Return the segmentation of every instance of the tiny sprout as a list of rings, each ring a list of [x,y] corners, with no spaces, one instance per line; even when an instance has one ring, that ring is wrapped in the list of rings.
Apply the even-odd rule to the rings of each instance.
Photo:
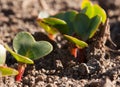
[[[49,54],[53,49],[53,47],[49,42],[45,41],[35,41],[34,37],[29,33],[27,32],[21,32],[19,33],[15,36],[15,37],[13,41],[13,47],[14,51],[11,50],[7,45],[5,46],[7,50],[11,53],[18,62],[19,63],[18,68],[19,73],[16,77],[16,80],[19,81],[20,81],[25,69],[26,65],[29,64],[34,64],[33,60],[36,60],[45,56]]]
[[[6,55],[6,50],[3,45],[0,44],[0,73],[2,76],[6,76],[17,75],[18,73],[18,71],[14,69],[10,68],[6,66],[5,67]]]

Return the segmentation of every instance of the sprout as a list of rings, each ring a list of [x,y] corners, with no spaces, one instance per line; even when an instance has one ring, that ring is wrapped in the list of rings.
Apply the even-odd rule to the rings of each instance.
[[[17,75],[18,73],[18,71],[14,69],[10,68],[6,66],[5,67],[6,55],[6,50],[3,45],[0,44],[0,73],[2,76],[6,76]]]
[[[5,46],[7,50],[11,53],[18,62],[19,63],[18,68],[19,73],[16,77],[16,80],[19,81],[20,81],[25,69],[27,63],[28,64],[34,64],[33,60],[36,60],[49,54],[53,49],[53,47],[49,42],[45,41],[35,41],[35,40],[31,34],[27,32],[21,32],[17,34],[13,41],[13,45],[14,51],[6,45]]]

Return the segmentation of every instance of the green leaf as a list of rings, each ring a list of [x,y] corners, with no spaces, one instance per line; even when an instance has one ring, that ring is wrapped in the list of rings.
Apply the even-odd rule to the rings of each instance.
[[[102,23],[105,23],[107,16],[105,10],[100,7],[100,6],[96,4],[95,6],[94,4],[94,15],[97,15],[101,17],[102,19]]]
[[[63,36],[71,42],[74,43],[77,47],[82,48],[88,47],[88,44],[87,43],[76,38],[68,35],[65,35]]]
[[[4,65],[5,64],[6,56],[6,50],[3,46],[3,45],[0,44],[0,65]]]
[[[53,47],[49,42],[45,41],[38,41],[36,42],[32,35],[30,33],[26,32],[21,32],[17,34],[13,41],[13,47],[15,51],[15,52],[19,54],[27,57],[33,60],[43,57],[49,54],[53,49]]]
[[[8,67],[2,66],[0,66],[0,72],[2,75],[3,76],[8,76],[17,75],[18,73],[18,71],[14,69]]]
[[[60,31],[62,33],[66,33],[68,31],[68,27],[65,21],[55,18],[45,18],[40,20],[39,18],[37,21],[40,26],[44,28],[42,29],[45,29],[46,32],[50,34],[55,34],[59,32]]]
[[[90,18],[91,18],[97,15],[101,17],[102,19],[102,23],[105,23],[107,17],[106,14],[105,10],[98,5],[96,4],[93,5],[90,1],[83,1],[82,6],[81,4],[82,11],[81,12],[85,14]]]
[[[65,34],[67,34],[72,35],[74,31],[73,25],[73,21],[75,17],[78,12],[76,11],[66,11],[68,12],[64,12],[54,15],[56,16],[51,16],[57,18],[58,18],[65,21],[67,24],[69,29],[68,30]]]
[[[89,36],[88,35],[89,23],[90,19],[88,18],[89,17],[84,14],[78,13],[80,14],[77,14],[73,23],[75,31],[78,36],[80,36],[81,39],[85,41],[86,40],[87,40]]]
[[[87,15],[80,13],[78,14],[77,14],[75,19],[73,23],[75,29],[75,33],[76,32],[78,36],[80,36],[81,39],[85,41],[90,38],[93,37],[98,28],[99,24],[100,26],[101,21],[101,17],[97,16],[94,17],[90,19]]]
[[[89,31],[89,38],[92,38],[96,32],[101,22],[101,17],[100,16],[96,16],[94,17],[90,20]]]
[[[56,29],[60,32],[63,33],[63,34],[68,32],[68,27],[65,21],[57,18],[44,18],[42,21],[42,23],[44,23],[48,25],[51,29],[51,30],[54,29],[52,30]]]
[[[40,26],[48,33],[53,35],[57,33],[58,32],[57,29],[51,27],[45,23],[38,19],[37,21],[39,25]]]
[[[83,0],[81,4],[81,9],[83,9],[83,8],[88,6],[92,6],[92,3],[88,0]]]
[[[29,64],[33,64],[34,62],[30,59],[29,58],[18,54],[11,50],[8,46],[9,45],[5,45],[5,47],[13,56],[18,62]]]
[[[95,15],[94,14],[93,4],[87,0],[84,0],[82,3],[81,7],[82,11],[81,12],[85,14],[90,18],[91,18]]]
[[[60,25],[65,25],[66,23],[66,22],[60,19],[56,18],[44,18],[42,21],[47,24],[51,26]]]

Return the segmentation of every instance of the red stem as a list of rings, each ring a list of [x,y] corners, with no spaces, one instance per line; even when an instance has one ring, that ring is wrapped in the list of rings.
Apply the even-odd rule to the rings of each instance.
[[[71,50],[70,50],[72,55],[76,58],[77,56],[77,48],[75,47],[76,48],[71,48]]]
[[[53,34],[49,34],[48,36],[50,39],[54,41],[54,35]]]
[[[82,49],[75,47],[71,48],[70,47],[70,51],[72,55],[76,58],[77,58],[77,60],[81,63],[82,63],[86,61],[85,54],[85,49]]]
[[[23,64],[19,63],[18,67],[18,71],[19,73],[16,77],[16,81],[21,81],[22,79],[22,77],[24,73],[26,66],[26,64]]]

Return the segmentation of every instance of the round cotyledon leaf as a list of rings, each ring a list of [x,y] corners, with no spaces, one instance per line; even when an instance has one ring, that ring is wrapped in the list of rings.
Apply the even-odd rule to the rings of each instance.
[[[6,56],[6,50],[3,45],[0,44],[0,65],[4,65],[5,64]]]
[[[65,38],[76,45],[77,47],[82,48],[88,47],[88,44],[85,42],[74,37],[68,35],[64,35]]]
[[[2,77],[4,76],[8,76],[17,75],[18,73],[18,71],[14,69],[4,66],[0,66],[0,75],[1,73]]]
[[[27,32],[21,32],[17,34],[13,41],[13,47],[16,53],[20,54],[21,55],[29,58],[33,60],[43,57],[49,54],[53,49],[53,47],[49,42],[45,41],[35,41],[35,40],[31,34]]]

